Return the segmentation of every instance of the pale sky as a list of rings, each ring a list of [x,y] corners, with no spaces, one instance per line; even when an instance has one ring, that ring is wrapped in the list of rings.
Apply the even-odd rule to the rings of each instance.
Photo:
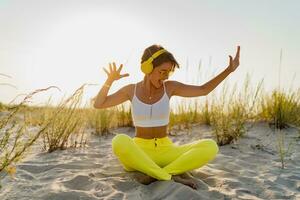
[[[101,67],[108,67],[108,62],[124,63],[123,72],[131,75],[113,83],[109,95],[127,84],[138,82],[143,78],[139,63],[144,49],[153,44],[160,44],[172,53],[182,66],[170,79],[189,84],[198,84],[194,81],[199,79],[201,84],[208,81],[227,67],[229,59],[228,55],[235,55],[237,45],[241,45],[240,67],[225,79],[230,83],[243,82],[247,72],[251,74],[254,83],[264,78],[266,89],[278,87],[279,72],[281,76],[281,86],[288,89],[292,83],[294,88],[299,88],[300,84],[300,1],[258,0],[239,1],[235,0],[219,1],[215,0],[157,1],[143,1],[139,0],[123,1],[81,0],[83,1],[68,0],[0,0],[0,74],[11,75],[11,79],[0,75],[0,102],[9,102],[17,95],[53,85],[58,86],[62,91],[53,90],[36,96],[34,102],[45,102],[51,94],[54,100],[59,99],[65,94],[69,95],[84,83],[92,83],[100,85],[87,87],[85,100],[95,96],[107,77]],[[196,73],[200,59],[203,63],[200,75]],[[280,49],[282,49],[282,66],[279,70]],[[2,83],[14,84],[15,88]],[[186,73],[186,66],[188,62],[188,73]],[[222,88],[222,83],[216,88]]]

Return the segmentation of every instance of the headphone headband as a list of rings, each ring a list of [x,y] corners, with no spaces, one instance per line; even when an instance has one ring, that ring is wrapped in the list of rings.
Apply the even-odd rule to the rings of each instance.
[[[167,51],[164,49],[162,49],[156,52],[150,57],[152,60],[152,61],[160,55],[164,53],[165,52]]]

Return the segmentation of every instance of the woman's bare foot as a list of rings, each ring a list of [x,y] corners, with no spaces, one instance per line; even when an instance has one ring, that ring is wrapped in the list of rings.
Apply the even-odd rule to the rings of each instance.
[[[143,184],[147,185],[157,180],[157,179],[154,178],[143,173],[139,172],[135,172],[134,177],[138,182]]]
[[[197,185],[195,181],[191,178],[186,179],[182,177],[181,173],[180,175],[172,175],[172,179],[176,182],[178,182],[188,186],[194,189],[197,189]]]

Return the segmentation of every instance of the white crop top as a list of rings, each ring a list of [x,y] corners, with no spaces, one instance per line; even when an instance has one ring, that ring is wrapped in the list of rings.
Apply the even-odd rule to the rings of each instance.
[[[165,84],[163,81],[164,91],[164,95],[156,102],[152,104],[149,104],[145,103],[138,99],[136,95],[136,83],[135,86],[134,91],[134,95],[132,99],[131,106],[132,117],[134,126],[145,127],[150,127],[163,126],[168,124],[169,122],[169,110],[170,112],[169,104],[169,100],[170,100],[166,92]]]

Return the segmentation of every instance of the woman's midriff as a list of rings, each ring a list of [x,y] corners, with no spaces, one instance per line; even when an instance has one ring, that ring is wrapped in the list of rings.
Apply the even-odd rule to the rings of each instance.
[[[168,136],[167,135],[167,125],[163,126],[157,127],[136,127],[136,133],[135,137],[138,137],[146,139],[160,138]]]

